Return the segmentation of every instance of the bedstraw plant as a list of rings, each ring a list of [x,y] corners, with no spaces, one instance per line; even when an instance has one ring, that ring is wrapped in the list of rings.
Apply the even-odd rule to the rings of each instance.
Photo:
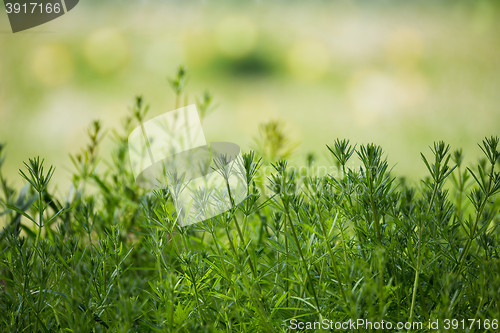
[[[57,194],[51,178],[56,170],[37,157],[28,161],[19,172],[26,185],[21,188],[13,187],[2,171],[6,145],[0,145],[0,212],[4,227],[0,235],[0,332],[292,332],[292,322],[310,322],[314,331],[329,331],[333,323],[359,320],[392,323],[392,331],[429,332],[428,323],[437,320],[441,323],[440,331],[445,331],[444,320],[454,318],[462,325],[454,330],[472,332],[497,331],[500,314],[500,239],[499,232],[500,150],[498,137],[488,137],[479,146],[484,156],[477,165],[465,165],[463,151],[438,141],[421,158],[429,176],[414,184],[398,176],[379,145],[371,144],[352,145],[348,140],[336,140],[326,148],[341,172],[320,177],[297,171],[280,157],[289,155],[290,141],[277,125],[263,125],[257,151],[246,152],[233,165],[219,156],[217,170],[228,185],[216,195],[231,205],[226,212],[196,224],[180,226],[173,200],[178,190],[175,186],[151,191],[137,187],[128,162],[127,137],[133,128],[141,125],[148,107],[143,97],[137,97],[121,128],[107,131],[114,141],[114,150],[110,158],[102,158],[99,152],[104,132],[99,122],[94,122],[89,129],[89,145],[71,158],[74,165],[71,187],[65,195]],[[175,106],[188,103],[185,67],[169,81],[175,93]],[[228,182],[233,172],[246,179],[245,200],[237,205]],[[203,117],[213,110],[213,97],[206,92],[198,101]],[[194,202],[202,208],[210,194],[200,188]],[[376,331],[373,327],[360,326],[350,331]],[[398,322],[423,323],[395,329]],[[359,160],[360,168],[348,167],[354,159]],[[267,178],[262,172],[267,168],[274,170]],[[172,182],[182,175],[170,174]]]

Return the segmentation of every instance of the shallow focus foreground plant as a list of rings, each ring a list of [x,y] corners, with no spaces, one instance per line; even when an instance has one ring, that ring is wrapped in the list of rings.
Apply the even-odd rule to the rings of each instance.
[[[5,146],[0,145],[0,213],[5,225],[0,237],[0,331],[25,332],[291,332],[291,320],[307,322],[359,320],[395,322],[427,322],[437,319],[478,320],[491,326],[467,328],[468,332],[495,331],[492,320],[500,315],[499,200],[497,193],[500,189],[498,137],[485,138],[480,147],[485,156],[476,166],[466,165],[463,152],[452,149],[443,142],[433,143],[432,158],[420,155],[430,175],[414,185],[403,178],[396,178],[381,147],[374,144],[353,145],[347,140],[336,140],[328,149],[342,172],[338,175],[311,176],[305,171],[298,172],[279,155],[287,152],[282,138],[277,137],[269,151],[243,153],[233,164],[223,157],[217,161],[219,174],[226,182],[215,195],[221,202],[230,203],[226,212],[192,225],[181,226],[174,200],[182,183],[182,174],[169,174],[170,187],[150,191],[138,188],[130,168],[127,152],[127,135],[145,119],[146,102],[142,98],[136,98],[120,129],[110,131],[115,147],[109,158],[100,158],[99,147],[105,132],[99,122],[93,122],[89,129],[89,144],[71,159],[75,165],[70,190],[57,196],[51,181],[53,168],[44,169],[40,158],[29,160],[21,174],[25,186],[15,189],[2,174]],[[187,104],[186,71],[182,68],[171,81],[177,106]],[[245,199],[237,205],[228,182],[234,175],[246,180]],[[195,204],[201,207],[208,202],[206,189],[199,188],[195,196]],[[207,115],[213,105],[211,96],[199,98]],[[271,167],[273,171],[266,180],[261,171]],[[355,159],[359,160],[360,168],[348,167]],[[425,327],[411,331],[429,331]]]

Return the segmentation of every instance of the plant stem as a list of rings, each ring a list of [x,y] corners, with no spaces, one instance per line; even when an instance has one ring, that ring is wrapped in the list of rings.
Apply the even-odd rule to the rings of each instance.
[[[334,270],[337,280],[342,296],[344,303],[347,304],[347,300],[346,296],[341,280],[341,278],[337,263],[332,250],[328,237],[326,230],[326,228],[321,210],[321,208],[319,204],[319,200],[318,200],[316,209],[318,210],[319,214],[320,222],[324,238],[327,245],[328,250],[329,254]]]
[[[300,256],[309,281],[310,285],[316,305],[316,309],[318,312],[320,311],[319,306],[319,302],[314,285],[311,278],[307,263],[303,254],[300,242],[299,242],[295,228],[291,219],[287,205],[284,202],[284,207],[286,216],[287,216],[290,227],[292,231],[292,235],[296,244]]]
[[[476,232],[477,226],[490,195],[490,190],[491,188],[494,171],[495,164],[491,164],[491,171],[489,175],[489,181],[485,193],[484,192],[485,197],[478,210],[474,224],[469,238],[467,241],[466,245],[459,258],[458,268],[457,272],[460,273],[466,257],[471,246]]]
[[[235,222],[238,234],[242,243],[244,244],[245,248],[245,252],[249,260],[249,265],[251,269],[254,280],[256,278],[256,274],[251,257],[248,251],[248,249],[245,245],[245,241],[240,227],[238,221],[236,217],[236,213],[234,201],[232,197],[228,179],[226,179],[226,186],[230,200],[231,206],[231,215]]]
[[[371,205],[373,218],[376,230],[378,241],[381,246],[382,244],[382,240],[381,236],[380,223],[377,209],[374,200],[373,185],[371,171],[367,174],[369,174],[368,181],[369,181],[370,195],[370,203]]]
[[[412,297],[409,320],[407,320],[411,323],[413,319],[413,315],[416,297],[418,286],[419,276],[423,254],[422,247],[424,246],[422,245],[423,231],[422,218],[420,218],[419,229],[419,240],[418,247],[417,264],[414,281]],[[434,203],[435,197],[440,183],[435,183],[435,184],[429,205],[426,215],[426,217],[428,216]],[[412,330],[410,329],[407,331],[409,332]]]
[[[460,273],[465,260],[465,258],[469,251],[472,244],[472,241],[474,238],[475,233],[481,216],[488,199],[486,196],[485,199],[482,203],[477,213],[477,215],[472,229],[469,237],[467,240],[466,245],[463,250],[459,258],[459,262],[457,266],[457,273]]]

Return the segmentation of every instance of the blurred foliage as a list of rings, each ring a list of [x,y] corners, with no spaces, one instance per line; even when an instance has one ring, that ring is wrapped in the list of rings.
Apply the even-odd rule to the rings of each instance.
[[[186,94],[179,102],[175,92],[167,92],[163,73],[172,73],[175,81],[177,63],[184,63],[190,68],[194,88],[207,87],[223,101],[217,113],[207,112],[205,134],[213,141],[230,139],[245,148],[251,147],[259,125],[276,119],[285,119],[290,135],[302,143],[290,157],[292,164],[301,164],[306,153],[316,152],[318,164],[327,162],[326,154],[318,148],[318,142],[331,143],[334,137],[349,137],[361,142],[374,140],[384,145],[390,156],[407,156],[399,161],[399,167],[414,181],[426,172],[413,158],[427,145],[428,139],[446,141],[470,151],[485,132],[497,134],[499,96],[496,89],[500,75],[498,31],[500,10],[497,1],[427,1],[415,3],[388,1],[369,3],[362,1],[336,2],[251,3],[218,1],[208,3],[151,1],[134,3],[86,1],[65,16],[32,30],[17,34],[0,34],[0,41],[0,140],[9,142],[9,157],[4,172],[12,176],[17,173],[17,165],[32,156],[42,154],[61,170],[68,170],[67,153],[84,144],[84,125],[99,117],[106,128],[116,125],[130,95],[147,94],[152,106],[150,115],[155,116],[182,104],[197,104],[196,96]],[[105,139],[103,150],[110,151],[113,144]],[[8,21],[3,19],[1,29],[8,31]]]

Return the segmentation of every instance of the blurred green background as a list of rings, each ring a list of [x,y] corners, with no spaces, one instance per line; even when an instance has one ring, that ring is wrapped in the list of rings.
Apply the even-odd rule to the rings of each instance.
[[[395,1],[286,2],[164,1],[94,1],[86,0],[63,17],[28,31],[12,34],[5,11],[0,13],[0,142],[7,142],[6,174],[13,182],[22,183],[17,171],[29,157],[40,156],[56,167],[56,177],[62,191],[68,186],[71,164],[68,154],[78,152],[87,141],[86,128],[93,119],[101,119],[106,129],[118,128],[135,95],[142,94],[150,105],[149,118],[174,109],[175,97],[166,80],[181,63],[189,67],[188,103],[192,104],[207,88],[220,106],[204,120],[206,141],[231,141],[248,150],[258,132],[258,125],[273,119],[282,119],[291,138],[300,143],[292,156],[292,163],[304,165],[306,153],[316,152],[317,164],[326,165],[330,162],[325,144],[331,144],[335,138],[347,138],[356,143],[377,143],[384,148],[396,173],[415,179],[426,173],[419,152],[428,153],[433,141],[444,140],[455,148],[464,148],[468,162],[481,155],[477,144],[485,135],[500,135],[500,5],[492,1],[422,1],[407,3]],[[113,144],[109,134],[103,143],[103,154]]]

